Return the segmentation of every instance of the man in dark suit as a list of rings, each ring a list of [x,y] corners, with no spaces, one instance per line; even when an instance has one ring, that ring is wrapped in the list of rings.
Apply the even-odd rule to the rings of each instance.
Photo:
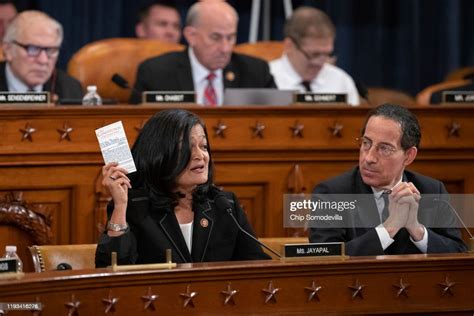
[[[31,91],[39,92],[44,91],[50,92],[52,100],[68,98],[82,99],[82,88],[79,82],[62,71],[55,68],[63,36],[62,26],[58,22],[42,12],[36,11],[24,11],[16,16],[7,28],[3,42],[4,53],[6,62],[0,63],[0,90],[20,93]]]
[[[275,84],[269,70],[268,64],[264,61],[259,59],[232,53],[236,41],[237,23],[238,17],[236,11],[227,3],[223,1],[210,2],[198,2],[189,9],[184,30],[184,35],[190,47],[185,51],[171,53],[146,60],[139,66],[134,90],[130,99],[130,103],[138,103],[142,100],[140,93],[146,91],[196,91],[197,103],[211,106],[222,105],[224,88],[274,88]]]
[[[420,126],[415,116],[409,111],[401,106],[386,104],[376,108],[369,113],[360,138],[360,147],[359,166],[341,175],[323,182],[316,186],[313,192],[316,196],[326,196],[326,194],[360,194],[359,207],[352,211],[346,210],[344,225],[310,228],[310,242],[345,242],[347,255],[372,255],[426,253],[461,252],[466,250],[459,229],[455,228],[454,214],[446,207],[446,203],[429,203],[423,208],[421,194],[434,194],[442,196],[448,192],[440,181],[404,169],[416,158],[421,136]],[[442,226],[435,222],[443,222]]]

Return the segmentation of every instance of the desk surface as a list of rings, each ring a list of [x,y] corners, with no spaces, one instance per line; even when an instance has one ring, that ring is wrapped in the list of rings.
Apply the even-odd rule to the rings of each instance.
[[[28,273],[21,279],[0,281],[0,302],[42,302],[44,315],[60,315],[76,307],[78,315],[102,315],[106,309],[115,309],[116,315],[145,315],[155,308],[159,313],[170,314],[204,313],[213,315],[237,313],[268,314],[296,313],[300,314],[335,313],[377,313],[470,311],[474,311],[474,254],[453,254],[449,255],[418,255],[365,257],[308,261],[269,261],[181,264],[174,270],[159,270],[116,272],[106,268],[102,269],[36,273]]]

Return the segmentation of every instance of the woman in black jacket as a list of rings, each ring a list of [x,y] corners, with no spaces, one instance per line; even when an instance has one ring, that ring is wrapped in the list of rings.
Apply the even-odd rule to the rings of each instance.
[[[109,204],[107,230],[101,235],[96,252],[96,267],[102,267],[110,265],[111,252],[117,252],[119,264],[157,263],[164,262],[166,249],[172,249],[172,260],[176,263],[240,260],[269,259],[258,244],[239,230],[230,213],[235,217],[244,230],[253,235],[253,231],[238,201],[233,193],[220,191],[213,183],[213,163],[206,128],[202,120],[193,113],[179,108],[158,112],[145,124],[132,149],[137,172],[127,175],[126,171],[115,163],[110,163],[103,167],[103,185],[110,191],[113,201]]]

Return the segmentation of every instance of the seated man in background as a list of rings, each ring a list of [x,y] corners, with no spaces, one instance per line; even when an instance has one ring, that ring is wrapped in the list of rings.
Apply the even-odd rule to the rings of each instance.
[[[40,92],[45,91],[50,92],[53,101],[64,98],[81,99],[83,94],[81,85],[78,81],[55,67],[63,37],[63,30],[61,25],[45,13],[38,11],[24,11],[16,16],[8,26],[3,41],[3,48],[6,62],[0,62],[0,90],[14,92]]]
[[[15,5],[12,1],[6,0],[1,0],[0,3],[0,40],[3,40],[6,28],[11,21],[16,15],[17,13],[17,9]]]
[[[441,203],[433,207],[419,208],[421,194],[448,194],[442,182],[405,169],[416,157],[421,137],[421,131],[417,118],[407,109],[397,105],[385,104],[372,110],[369,114],[361,134],[360,143],[359,166],[341,175],[318,184],[312,194],[364,194],[369,196],[365,207],[347,211],[348,224],[357,224],[350,227],[337,227],[311,228],[309,242],[345,242],[346,253],[353,256],[370,255],[462,252],[466,250],[459,229],[454,227],[455,218],[451,210],[446,210]],[[425,227],[418,219],[438,220],[442,224]]]
[[[284,33],[284,53],[282,57],[270,63],[271,72],[279,89],[299,90],[301,92],[328,93],[345,93],[348,97],[347,102],[352,105],[359,105],[359,96],[353,80],[346,72],[330,63],[335,61],[333,56],[335,33],[335,28],[329,17],[323,12],[314,8],[305,6],[297,8],[285,24]]]
[[[135,28],[137,38],[155,39],[172,43],[179,43],[181,36],[181,18],[177,9],[170,1],[153,1],[145,4],[140,10],[138,16],[138,22]]]
[[[275,85],[266,62],[256,58],[233,53],[232,51],[236,41],[236,37],[238,16],[234,8],[224,1],[197,2],[189,9],[184,30],[184,35],[190,47],[186,50],[166,54],[146,60],[139,66],[134,90],[130,99],[130,103],[138,103],[141,99],[140,92],[149,91],[196,91],[197,103],[211,106],[221,105],[223,101],[223,94],[224,88],[273,88]]]

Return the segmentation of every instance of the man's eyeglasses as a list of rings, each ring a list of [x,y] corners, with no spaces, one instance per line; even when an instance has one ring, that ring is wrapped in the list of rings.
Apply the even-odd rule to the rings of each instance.
[[[334,60],[335,62],[336,57],[334,53],[315,53],[311,54],[305,51],[298,42],[297,40],[292,37],[289,37],[294,44],[297,49],[301,52],[308,61],[319,60],[321,59],[325,61],[330,61]]]
[[[58,56],[60,47],[45,47],[29,44],[23,44],[15,40],[11,42],[23,48],[26,52],[29,57],[38,57],[41,53],[44,50],[49,59],[50,58],[54,58]]]
[[[383,157],[389,157],[397,151],[398,149],[391,145],[382,143],[383,144],[376,144],[375,147],[377,154]],[[369,139],[365,137],[359,137],[361,138],[356,138],[356,139],[359,144],[361,151],[368,152],[374,146],[372,141]]]

